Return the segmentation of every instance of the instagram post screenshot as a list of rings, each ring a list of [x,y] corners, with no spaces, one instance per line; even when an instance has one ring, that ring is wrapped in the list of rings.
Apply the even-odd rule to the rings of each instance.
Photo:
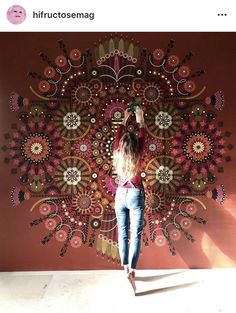
[[[126,1],[112,2],[95,0],[58,2],[48,1],[6,0],[0,4],[0,236],[0,313],[65,313],[93,313],[97,311],[105,313],[159,311],[182,313],[200,313],[235,312],[234,287],[236,276],[236,101],[235,93],[236,71],[236,24],[235,5],[233,1],[206,1],[190,2],[186,0],[162,2],[152,0],[145,2]]]

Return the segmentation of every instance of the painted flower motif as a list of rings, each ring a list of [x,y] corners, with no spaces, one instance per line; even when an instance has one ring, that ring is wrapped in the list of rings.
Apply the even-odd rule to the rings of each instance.
[[[120,121],[123,118],[125,109],[126,109],[127,105],[125,105],[125,103],[121,101],[114,101],[107,105],[105,109],[104,116],[105,121],[110,120]]]
[[[81,237],[77,236],[73,236],[71,240],[70,241],[71,246],[74,248],[78,248],[82,245],[82,241]]]
[[[80,140],[82,141],[78,141],[74,143],[73,147],[73,151],[74,151],[76,155],[78,155],[82,157],[89,157],[91,154],[91,142],[88,140]]]
[[[45,222],[45,225],[46,229],[50,230],[54,230],[57,225],[56,221],[54,220],[56,219],[49,218],[51,219],[47,219]]]
[[[74,141],[80,139],[85,136],[88,132],[91,126],[90,119],[90,115],[86,109],[80,104],[66,102],[61,104],[60,109],[56,110],[54,117],[55,128],[65,140],[72,140]]]
[[[148,163],[145,169],[146,176],[146,180],[150,188],[154,188],[163,193],[164,192],[173,192],[180,184],[182,177],[181,171],[181,167],[177,164],[175,163],[174,159],[167,157],[163,156],[159,156],[161,157],[154,158]]]
[[[63,176],[64,174],[64,180],[68,185],[72,185],[76,186],[81,180],[81,172],[75,167],[69,167],[64,171]]]
[[[149,151],[153,152],[157,150],[157,148],[155,144],[151,143],[149,146]]]
[[[139,95],[141,99],[141,102],[146,104],[149,105],[155,105],[160,102],[163,97],[163,88],[165,84],[165,80],[160,80],[158,83],[154,82],[146,82],[142,79],[141,78],[137,78],[133,80],[133,88]]]
[[[194,119],[190,119],[188,123],[184,122],[181,126],[180,131],[177,131],[172,142],[172,147],[171,154],[175,157],[176,163],[182,167],[183,177],[185,183],[191,182],[191,187],[196,190],[201,191],[207,187],[207,182],[214,183],[215,179],[214,172],[220,169],[220,164],[222,163],[223,157],[226,151],[225,148],[225,143],[224,134],[211,122],[207,121],[205,116],[203,116],[200,122],[196,122]]]
[[[45,160],[49,158],[51,151],[51,147],[52,145],[48,137],[43,134],[35,133],[26,137],[22,143],[21,149],[26,161],[37,163],[41,163],[45,161]]]
[[[147,111],[147,115],[145,119],[148,131],[151,136],[159,139],[163,139],[165,140],[169,139],[179,130],[181,119],[181,117],[177,109],[174,108],[173,104],[169,103],[158,103],[157,105],[148,107]]]
[[[75,130],[79,127],[81,123],[80,120],[80,116],[75,112],[68,112],[63,118],[63,124],[68,130],[75,129]]]
[[[182,220],[181,218],[180,225],[185,229],[189,229],[192,225],[192,223],[190,219],[188,218],[183,218]]]
[[[35,142],[37,143],[33,143],[31,147],[31,152],[34,154],[38,155],[42,153],[43,149],[43,145],[41,143]]]
[[[57,241],[62,242],[66,240],[67,236],[67,232],[65,230],[61,229],[62,230],[57,231],[55,236],[57,240]]]
[[[74,93],[75,99],[79,102],[85,103],[91,100],[92,94],[91,89],[86,86],[81,86],[77,87],[77,88]]]
[[[101,221],[100,220],[96,218],[97,219],[93,219],[91,222],[91,227],[94,229],[99,229],[101,226]]]
[[[62,191],[66,193],[71,193],[76,194],[80,190],[85,188],[88,184],[90,180],[91,174],[91,170],[88,163],[85,160],[78,157],[66,157],[61,161],[59,165],[55,170],[55,181],[58,188]]]
[[[19,171],[21,175],[19,179],[22,184],[34,184],[35,179],[42,184],[42,188],[38,186],[37,192],[43,191],[45,183],[51,183],[53,179],[54,169],[59,163],[63,153],[62,147],[64,143],[59,134],[54,128],[53,122],[46,120],[45,115],[39,115],[35,122],[35,118],[31,116],[25,120],[25,112],[20,115],[22,119],[20,123],[9,136],[9,144],[8,146],[9,156],[12,161],[13,167],[12,171],[16,173]]]
[[[46,203],[42,203],[39,208],[39,212],[43,215],[47,215],[51,212],[51,208],[50,204]]]
[[[93,212],[96,202],[96,200],[94,195],[92,192],[88,192],[85,191],[81,192],[80,192],[72,196],[72,206],[73,210],[75,210],[83,214],[89,214],[92,212]]]
[[[148,86],[144,89],[143,94],[145,100],[150,103],[156,102],[160,98],[161,94],[160,89],[159,90],[158,86],[154,85],[150,85]]]
[[[162,247],[166,245],[167,241],[165,237],[163,236],[165,235],[158,235],[155,240],[155,244],[159,247]]]
[[[87,149],[88,149],[86,144],[81,144],[80,147],[80,151],[83,152],[87,151]]]
[[[162,142],[162,141],[152,137],[148,136],[149,138],[148,137],[145,141],[144,148],[145,153],[146,151],[146,157],[155,156],[162,154],[163,151],[165,147],[164,146]]]
[[[162,212],[165,208],[165,200],[163,195],[159,193],[149,192],[147,194],[146,192],[146,197],[145,202],[146,212],[149,213],[155,213]]]
[[[170,233],[170,238],[174,241],[175,241],[179,240],[181,236],[181,232],[177,229],[173,229]]]
[[[173,179],[173,171],[169,168],[165,166],[160,166],[156,171],[156,179],[162,184],[169,184]]]
[[[169,113],[167,112],[160,111],[155,117],[155,125],[156,125],[161,129],[168,129],[172,124],[172,119],[171,115],[167,114]]]
[[[183,148],[184,152],[188,159],[192,160],[194,162],[199,162],[206,161],[214,152],[214,143],[211,137],[202,132],[194,132],[187,136],[185,142],[184,140]]]
[[[81,104],[84,106],[88,105],[97,101],[97,97],[98,93],[102,90],[103,85],[101,81],[98,79],[93,79],[86,83],[80,83],[77,87],[73,88],[72,93],[72,97],[73,101],[77,104]]]
[[[189,203],[191,204],[187,204],[186,208],[186,212],[191,215],[192,215],[196,214],[197,210],[197,207],[195,203]]]

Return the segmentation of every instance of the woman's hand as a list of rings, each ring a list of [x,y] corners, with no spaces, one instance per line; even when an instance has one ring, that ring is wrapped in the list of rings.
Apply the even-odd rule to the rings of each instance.
[[[130,109],[128,108],[127,108],[124,113],[124,117],[123,124],[125,125],[128,119],[132,113]]]
[[[139,107],[137,107],[135,112],[136,118],[136,122],[140,124],[140,126],[143,126],[144,124],[144,111]]]

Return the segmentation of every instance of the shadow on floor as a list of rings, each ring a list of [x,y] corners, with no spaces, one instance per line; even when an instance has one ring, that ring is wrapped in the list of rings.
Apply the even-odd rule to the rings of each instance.
[[[139,276],[135,277],[135,280],[138,281],[153,281],[157,280],[171,276],[180,274],[189,270],[184,270],[182,271],[174,272],[172,273],[159,275],[151,276],[147,276],[143,277]]]
[[[173,291],[177,289],[183,288],[187,288],[193,285],[200,283],[200,281],[195,281],[197,282],[186,283],[179,285],[167,287],[155,289],[148,290],[146,291],[138,292],[137,291],[136,296],[143,296],[152,294],[157,293],[161,293]]]

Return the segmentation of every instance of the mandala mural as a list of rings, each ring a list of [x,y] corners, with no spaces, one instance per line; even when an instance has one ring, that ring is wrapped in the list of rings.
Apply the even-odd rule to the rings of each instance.
[[[10,192],[11,204],[17,207],[21,202],[35,199],[30,211],[37,210],[38,218],[29,223],[32,227],[43,225],[48,233],[42,240],[43,245],[54,239],[62,244],[59,256],[65,256],[68,249],[78,249],[83,245],[93,248],[97,253],[119,263],[116,220],[114,209],[114,196],[117,186],[117,179],[112,166],[113,143],[116,130],[123,118],[125,109],[130,102],[135,100],[144,108],[147,131],[147,137],[142,165],[142,176],[144,181],[146,194],[145,225],[143,232],[143,248],[160,248],[167,245],[172,255],[176,254],[175,242],[182,239],[191,242],[195,240],[191,234],[192,223],[206,224],[206,220],[201,217],[201,212],[207,209],[203,199],[207,198],[222,204],[225,198],[225,190],[219,179],[225,162],[230,161],[229,150],[234,147],[227,141],[231,134],[225,130],[218,116],[224,107],[224,96],[221,90],[210,96],[206,95],[206,86],[201,86],[201,78],[203,70],[192,72],[191,67],[192,52],[182,57],[174,54],[174,41],[170,41],[165,49],[159,48],[149,52],[142,48],[132,40],[116,35],[99,43],[95,48],[82,51],[78,48],[68,49],[63,41],[59,41],[60,55],[51,58],[43,53],[39,54],[46,65],[40,73],[29,72],[32,81],[31,90],[34,96],[34,100],[23,97],[13,91],[10,97],[10,108],[19,118],[5,137],[7,144],[1,148],[6,153],[5,162],[11,166],[11,173],[15,175],[16,184]],[[127,127],[128,132],[137,132],[136,123],[132,119]]]

